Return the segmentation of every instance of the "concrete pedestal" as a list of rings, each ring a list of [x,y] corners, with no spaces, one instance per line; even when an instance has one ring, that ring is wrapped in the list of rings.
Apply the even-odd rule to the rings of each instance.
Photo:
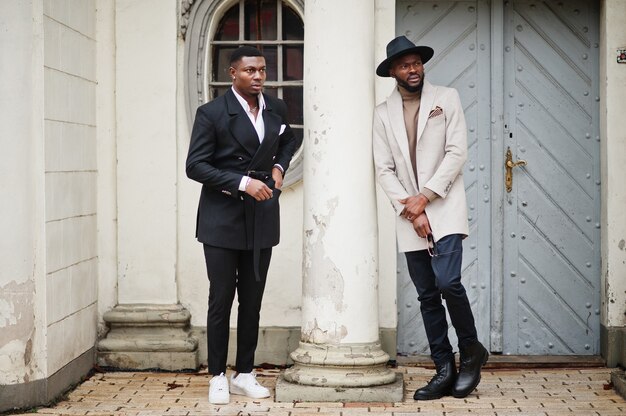
[[[98,342],[97,362],[99,366],[132,369],[194,370],[198,369],[198,342],[189,332],[190,313],[180,305],[119,305],[104,315],[104,319],[110,329],[106,337]]]

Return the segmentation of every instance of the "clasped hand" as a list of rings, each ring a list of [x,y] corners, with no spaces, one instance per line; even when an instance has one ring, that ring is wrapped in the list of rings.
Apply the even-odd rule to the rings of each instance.
[[[404,208],[400,215],[404,217],[411,222],[424,212],[424,210],[428,202],[428,198],[422,194],[417,195],[398,200],[400,203],[404,205]]]
[[[428,218],[424,210],[428,202],[428,198],[422,194],[415,195],[398,201],[404,205],[404,208],[400,215],[402,216],[412,223],[414,229],[419,237],[425,238],[432,232],[430,226]]]
[[[273,195],[273,190],[270,188],[263,182],[257,179],[250,179],[250,180],[246,187],[245,191],[248,195],[252,196],[255,200],[260,201],[271,199]],[[283,181],[282,172],[277,168],[272,168],[272,177],[275,183],[275,189],[281,189]]]

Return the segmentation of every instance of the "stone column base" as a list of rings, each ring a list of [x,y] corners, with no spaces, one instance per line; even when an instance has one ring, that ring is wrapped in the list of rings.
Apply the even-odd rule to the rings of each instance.
[[[326,344],[315,344],[300,342],[298,349],[290,354],[295,364],[284,372],[285,381],[304,385],[326,387],[364,387],[388,384],[395,382],[395,373],[388,368],[389,355],[382,350],[380,343],[332,345]]]
[[[180,305],[161,305],[127,304],[117,306],[112,310],[104,314],[104,319],[110,328],[105,338],[98,342],[97,350],[97,362],[99,366],[138,370],[144,369],[183,370],[196,370],[198,366],[198,341],[191,335],[189,326],[191,314]]]
[[[403,375],[398,373],[394,373],[394,379],[393,383],[378,386],[364,387],[326,387],[297,384],[286,381],[282,373],[277,380],[275,392],[275,402],[282,402],[378,402],[395,403],[403,401],[404,390]]]

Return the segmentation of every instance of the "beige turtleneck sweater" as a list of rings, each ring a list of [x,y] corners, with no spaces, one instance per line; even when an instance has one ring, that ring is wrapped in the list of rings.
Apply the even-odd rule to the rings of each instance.
[[[416,159],[417,129],[419,118],[419,113],[421,98],[421,91],[413,93],[408,91],[401,87],[397,87],[402,98],[403,106],[403,113],[405,125],[409,146],[410,155],[413,172],[417,183],[418,181]],[[420,192],[431,201],[439,196],[431,190],[425,187],[423,187]]]

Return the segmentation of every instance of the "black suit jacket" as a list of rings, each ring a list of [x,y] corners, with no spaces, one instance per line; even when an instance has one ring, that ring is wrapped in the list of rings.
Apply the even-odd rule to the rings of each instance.
[[[242,250],[275,246],[279,241],[279,200],[280,190],[274,189],[272,198],[266,201],[258,202],[248,195],[238,190],[242,177],[250,170],[271,172],[274,164],[279,164],[286,171],[293,155],[300,145],[286,119],[287,109],[283,101],[264,94],[265,106],[263,117],[265,128],[265,138],[260,144],[255,128],[230,88],[225,94],[199,107],[196,113],[186,165],[186,176],[203,184],[197,215],[196,236],[200,242],[218,247]],[[279,136],[282,125],[286,126]],[[273,188],[273,180],[268,185]]]

